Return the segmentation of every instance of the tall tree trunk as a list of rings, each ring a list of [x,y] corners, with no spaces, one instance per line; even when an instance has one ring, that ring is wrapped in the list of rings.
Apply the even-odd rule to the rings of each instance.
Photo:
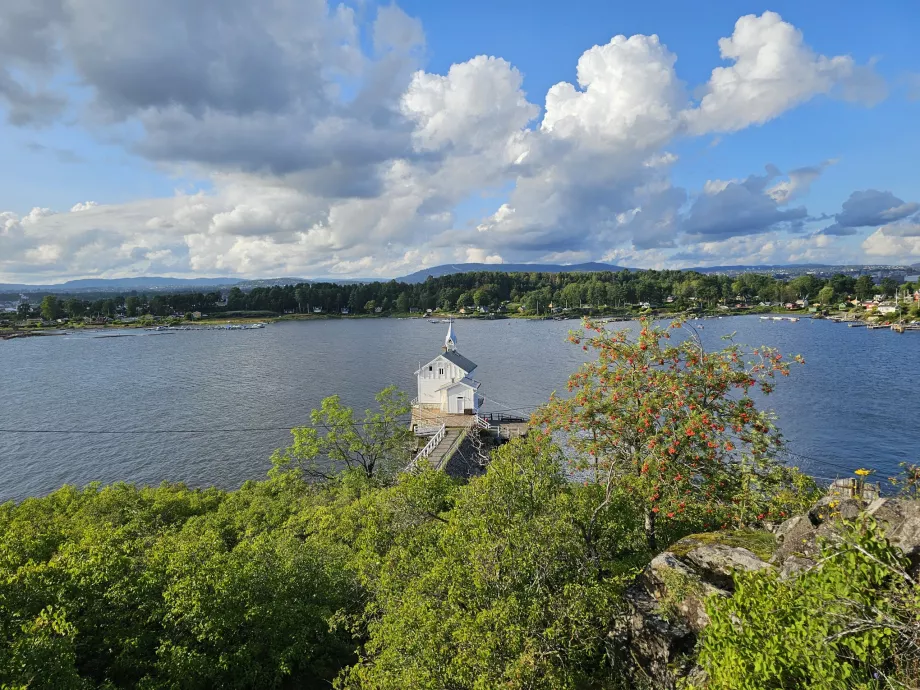
[[[644,525],[645,534],[649,551],[654,555],[657,551],[656,526],[656,513],[650,509],[646,511]]]

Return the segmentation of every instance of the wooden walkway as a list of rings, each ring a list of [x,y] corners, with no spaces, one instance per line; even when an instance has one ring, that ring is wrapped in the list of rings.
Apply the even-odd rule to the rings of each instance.
[[[428,457],[428,461],[431,466],[436,469],[443,469],[460,446],[462,442],[462,437],[466,437],[467,429],[455,427],[450,427],[445,430],[444,436]]]

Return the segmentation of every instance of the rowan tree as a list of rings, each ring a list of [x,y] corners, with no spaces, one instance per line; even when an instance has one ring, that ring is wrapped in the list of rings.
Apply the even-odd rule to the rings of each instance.
[[[586,321],[584,331],[570,333],[570,341],[598,354],[569,378],[570,397],[554,396],[534,417],[546,434],[564,434],[570,450],[567,456],[576,475],[605,488],[597,511],[601,511],[616,492],[625,491],[643,517],[648,550],[657,551],[661,521],[687,519],[691,510],[705,526],[720,527],[729,519],[740,522],[765,518],[780,484],[804,479],[775,460],[773,451],[782,443],[771,414],[756,407],[752,392],[771,393],[777,376],[789,375],[790,365],[777,350],[767,347],[748,349],[730,340],[724,349],[707,352],[693,328],[675,320],[664,329],[643,318],[637,335],[627,330],[607,330],[602,324]]]

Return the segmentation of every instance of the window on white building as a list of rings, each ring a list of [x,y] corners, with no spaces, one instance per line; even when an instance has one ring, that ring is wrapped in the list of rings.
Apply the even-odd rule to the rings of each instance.
[[[444,370],[443,368],[439,368],[439,375],[444,375]]]

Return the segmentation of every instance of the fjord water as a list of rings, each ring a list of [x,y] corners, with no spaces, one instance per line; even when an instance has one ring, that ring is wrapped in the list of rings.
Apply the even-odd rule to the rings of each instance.
[[[0,501],[42,495],[64,484],[125,481],[147,484],[174,481],[231,488],[265,476],[273,449],[287,445],[291,435],[282,428],[307,423],[309,411],[328,395],[339,394],[344,403],[362,410],[372,405],[375,392],[394,383],[414,397],[414,369],[438,354],[447,326],[420,320],[359,319],[276,323],[262,330],[169,332],[124,331],[124,337],[113,337],[113,331],[0,342]],[[834,477],[861,466],[878,467],[881,477],[896,473],[900,461],[918,462],[920,431],[916,415],[920,401],[919,334],[849,328],[825,321],[771,322],[748,316],[706,320],[700,334],[708,348],[721,347],[720,336],[735,332],[735,342],[776,346],[785,354],[802,354],[806,359],[765,403],[776,411],[796,463],[820,477]],[[565,338],[578,321],[461,321],[456,327],[460,352],[477,363],[487,410],[514,408],[525,416],[554,390],[564,391],[566,379],[586,355]],[[49,434],[13,433],[9,430],[145,431],[151,434]]]

